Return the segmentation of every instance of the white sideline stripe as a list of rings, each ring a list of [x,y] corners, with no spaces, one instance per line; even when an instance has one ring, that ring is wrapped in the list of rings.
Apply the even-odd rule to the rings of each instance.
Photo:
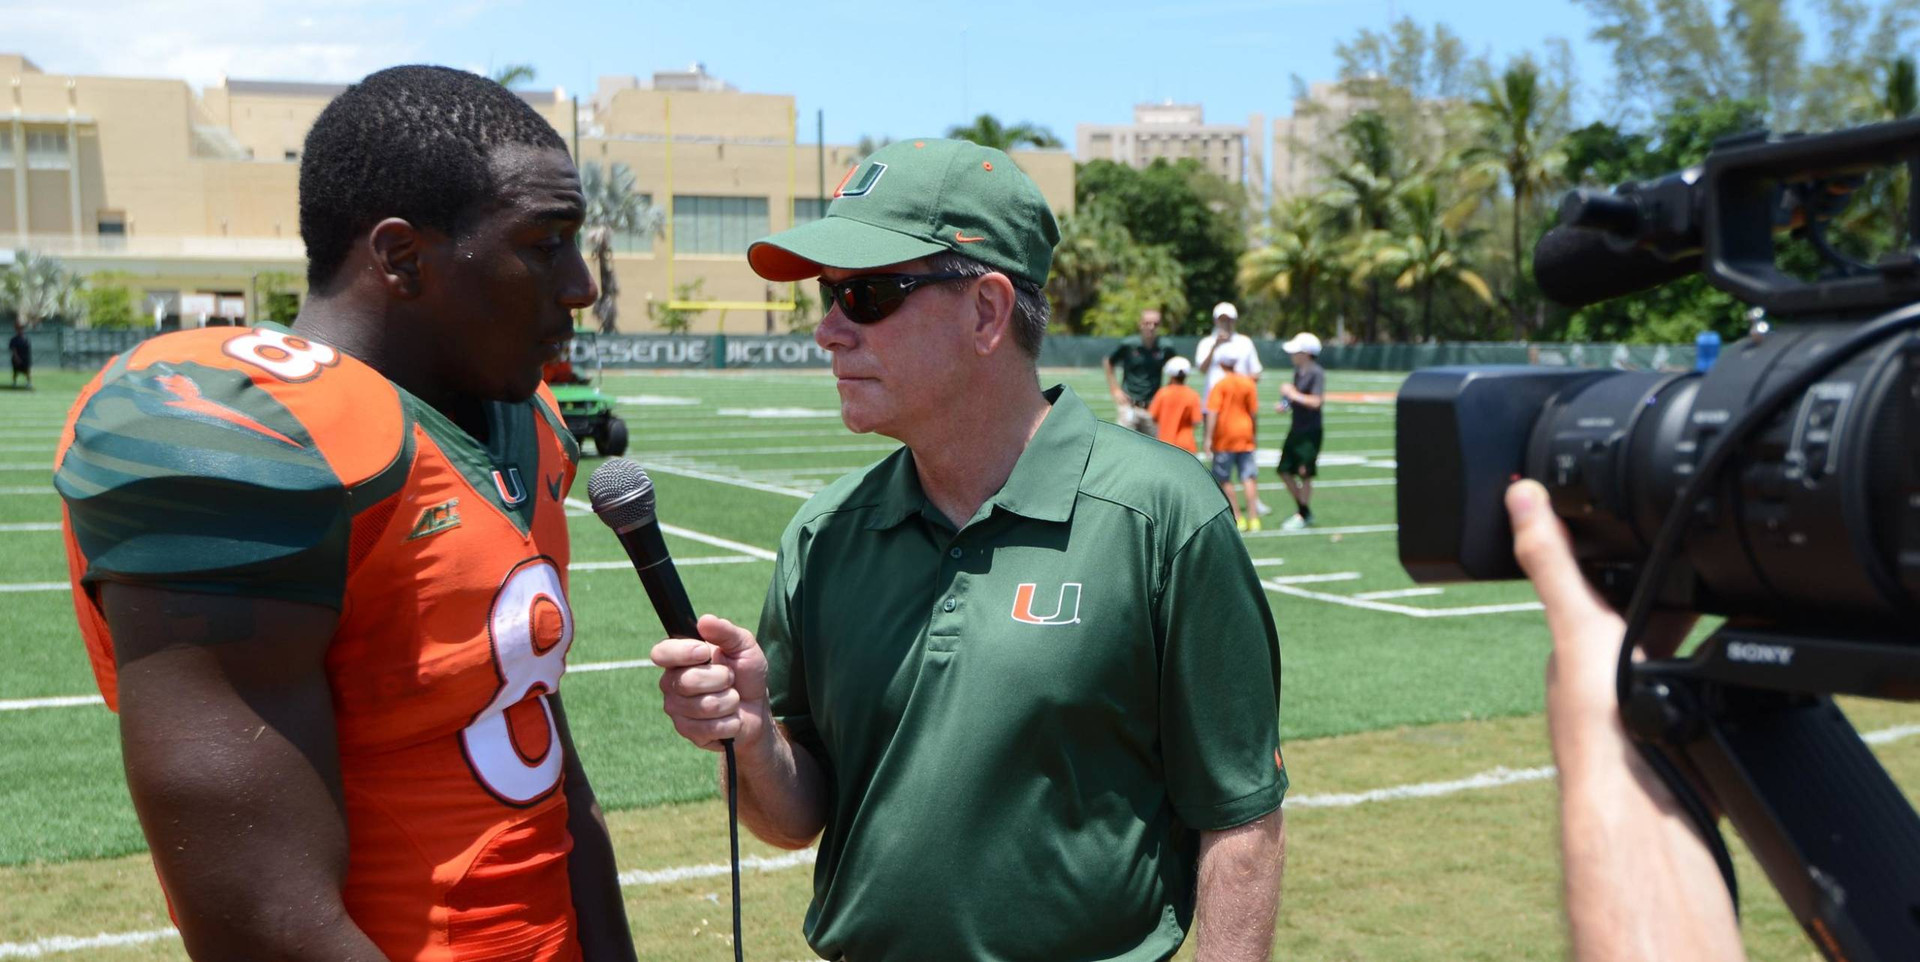
[[[0,593],[12,593],[62,591],[69,590],[70,586],[68,582],[39,582],[37,583],[26,583],[0,584]]]
[[[1314,480],[1313,487],[1317,489],[1380,486],[1391,486],[1396,483],[1396,479],[1390,478],[1362,478],[1358,479]]]
[[[727,556],[708,556],[685,558],[673,558],[674,564],[679,567],[751,563],[758,563],[764,559],[743,555],[731,555]],[[602,562],[578,562],[569,564],[569,571],[633,570],[631,561],[604,561]]]
[[[692,879],[730,875],[730,865],[723,863],[685,866],[656,870],[632,870],[620,873],[618,880],[622,887],[663,884]],[[816,858],[816,850],[807,849],[778,856],[744,856],[740,861],[742,870],[774,871],[813,864]]]
[[[1261,583],[1269,590],[1298,597],[1379,612],[1397,614],[1417,618],[1456,617],[1539,610],[1543,607],[1537,602],[1452,608],[1428,609],[1368,600],[1316,591],[1282,583],[1276,583],[1279,579],[1270,579]]]
[[[1512,770],[1502,766],[1460,779],[1402,785],[1360,792],[1310,794],[1290,797],[1283,803],[1286,809],[1339,809],[1383,802],[1441,797],[1466,792],[1547,780],[1556,774],[1552,766]],[[127,947],[179,936],[173,928],[82,937],[53,936],[26,943],[0,943],[0,958],[34,958],[89,949]],[[730,867],[722,862],[654,870],[630,870],[617,876],[621,887],[650,886],[700,878],[730,875]],[[741,868],[769,872],[813,864],[818,853],[809,849],[777,856],[748,856],[741,859]],[[1920,734],[1920,725],[1908,725],[1865,734],[1862,739],[1871,744],[1885,744]]]
[[[0,471],[43,471],[51,476],[54,470],[53,462],[49,461],[45,463],[10,463],[0,464]]]
[[[42,486],[0,486],[0,495],[36,495],[40,494],[53,495],[59,493],[49,484]]]
[[[652,450],[640,452],[643,456],[671,458],[680,457],[758,456],[768,455],[858,452],[868,451],[884,453],[894,451],[900,446],[896,443],[886,444],[858,444],[724,449],[711,449],[703,448]],[[1394,452],[1383,452],[1390,455]]]
[[[60,524],[56,522],[29,522],[27,523],[14,523],[0,524],[0,532],[31,532],[56,531],[60,529]]]
[[[1352,598],[1364,600],[1382,600],[1396,598],[1432,596],[1442,594],[1444,589],[1437,587],[1417,587],[1413,588],[1368,592],[1356,594]]]
[[[1384,524],[1318,528],[1312,527],[1295,530],[1267,530],[1245,533],[1244,538],[1293,537],[1321,535],[1383,533],[1397,531],[1397,524]]]
[[[1280,566],[1286,563],[1285,559],[1281,558],[1261,558],[1259,559],[1253,559],[1252,563],[1257,567],[1274,566]]]
[[[1284,585],[1336,582],[1358,580],[1362,576],[1357,572],[1340,572],[1336,573],[1306,574],[1271,578],[1268,583],[1278,585]]]
[[[759,560],[771,561],[777,559],[777,554],[766,549],[677,526],[661,523],[659,526],[663,533],[702,543],[735,551]],[[566,506],[593,515],[593,509],[590,503],[577,498],[570,498],[565,501]],[[684,562],[676,558],[675,564],[700,563],[702,559],[690,559]],[[705,561],[704,563],[724,563],[717,561]]]

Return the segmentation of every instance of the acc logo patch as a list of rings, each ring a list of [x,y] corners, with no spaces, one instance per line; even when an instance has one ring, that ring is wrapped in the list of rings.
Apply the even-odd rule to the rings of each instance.
[[[872,163],[866,167],[864,171],[857,167],[851,169],[832,195],[836,198],[864,196],[872,191],[886,171],[888,165],[881,163]],[[854,182],[856,172],[860,175],[858,181]]]
[[[1082,583],[1064,583],[1059,590],[1054,612],[1044,616],[1034,612],[1034,601],[1038,585],[1034,583],[1021,583],[1017,588],[1011,614],[1014,621],[1037,625],[1068,625],[1080,623],[1078,612],[1082,588]]]

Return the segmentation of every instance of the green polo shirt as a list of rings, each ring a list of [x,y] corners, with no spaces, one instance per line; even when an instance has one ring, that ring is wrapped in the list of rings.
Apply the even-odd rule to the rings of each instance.
[[[772,712],[824,768],[829,810],[804,929],[812,947],[828,960],[1156,960],[1172,955],[1184,938],[1194,912],[1198,832],[1238,826],[1276,810],[1288,784],[1278,756],[1279,650],[1268,604],[1218,486],[1188,453],[1098,420],[1074,393],[1057,387],[1046,394],[1053,407],[1003,487],[958,533],[923,494],[908,450],[834,483],[805,505],[785,532],[758,634],[769,660]]]
[[[1134,335],[1122,339],[1108,359],[1122,374],[1120,381],[1123,392],[1142,406],[1148,404],[1162,383],[1164,365],[1179,353],[1164,337],[1157,337],[1152,347],[1145,346],[1140,336]]]

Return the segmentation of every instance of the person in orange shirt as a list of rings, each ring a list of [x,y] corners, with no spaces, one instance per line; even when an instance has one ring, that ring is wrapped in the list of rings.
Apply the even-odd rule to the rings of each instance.
[[[1244,366],[1231,367],[1209,394],[1205,419],[1205,432],[1212,457],[1213,474],[1236,513],[1236,524],[1240,531],[1258,531],[1261,527],[1258,514],[1257,473],[1254,456],[1258,402],[1256,383],[1243,372]],[[1244,507],[1234,504],[1233,485],[1236,476],[1242,482],[1245,498]]]
[[[1163,374],[1169,383],[1154,394],[1148,407],[1149,415],[1157,426],[1157,438],[1191,453],[1196,451],[1194,428],[1202,421],[1202,405],[1198,393],[1186,385],[1186,379],[1191,369],[1191,362],[1176,356],[1167,361],[1163,368]]]

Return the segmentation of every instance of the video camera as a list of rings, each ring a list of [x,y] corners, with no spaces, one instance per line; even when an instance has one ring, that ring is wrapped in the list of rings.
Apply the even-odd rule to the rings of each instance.
[[[1531,367],[1436,368],[1413,373],[1398,394],[1396,454],[1400,561],[1417,583],[1521,578],[1502,497],[1510,481],[1527,476],[1545,485],[1588,580],[1626,614],[1619,683],[1625,724],[1709,840],[1731,887],[1732,869],[1713,814],[1692,785],[1702,783],[1720,803],[1816,946],[1831,959],[1911,959],[1920,945],[1920,817],[1829,697],[1835,693],[1920,701],[1920,321],[1920,119],[1811,135],[1748,134],[1717,143],[1701,167],[1609,192],[1574,191],[1561,203],[1561,223],[1535,247],[1535,275],[1544,293],[1571,307],[1620,296],[1696,272],[1779,325],[1729,346],[1707,373],[1585,371]],[[1911,187],[1905,207],[1906,246],[1870,264],[1841,255],[1827,233],[1874,169],[1903,167]],[[1631,657],[1656,609],[1728,616],[1689,656],[1635,663]],[[1780,232],[1811,245],[1827,268],[1811,280],[1784,271],[1775,257]]]

